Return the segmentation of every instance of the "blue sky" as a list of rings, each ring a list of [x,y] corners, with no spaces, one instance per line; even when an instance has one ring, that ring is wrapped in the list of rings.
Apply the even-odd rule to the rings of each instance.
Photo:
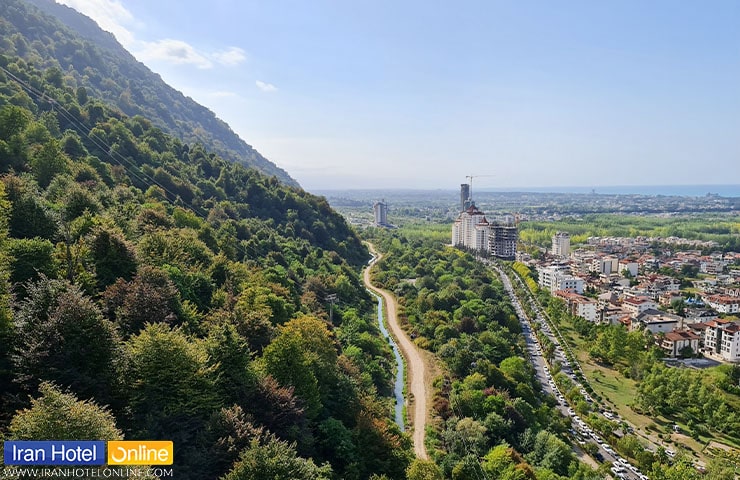
[[[708,2],[638,1],[375,1],[124,0],[57,0],[89,15],[165,81],[212,110],[263,155],[286,170],[308,190],[332,188],[455,188],[469,175],[493,175],[479,179],[480,188],[515,187],[740,183],[740,1],[713,0]]]

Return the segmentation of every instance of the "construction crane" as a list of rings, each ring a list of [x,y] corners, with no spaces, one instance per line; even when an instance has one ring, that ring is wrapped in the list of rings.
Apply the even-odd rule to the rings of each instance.
[[[473,182],[473,178],[488,177],[492,177],[495,175],[469,175],[465,177],[467,178],[465,179],[469,179],[469,198],[472,202]]]

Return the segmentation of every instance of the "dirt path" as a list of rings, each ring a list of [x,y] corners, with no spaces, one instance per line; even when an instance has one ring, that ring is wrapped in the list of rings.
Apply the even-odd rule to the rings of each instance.
[[[366,287],[383,297],[386,311],[386,317],[389,330],[397,343],[405,360],[407,370],[406,375],[407,387],[407,407],[408,417],[412,419],[409,426],[413,427],[413,438],[414,450],[417,457],[423,459],[428,459],[425,443],[425,433],[427,421],[428,407],[431,403],[431,381],[432,377],[418,348],[400,327],[397,316],[397,304],[394,296],[388,291],[374,287],[371,283],[369,273],[371,266],[367,266],[363,273],[363,279]],[[376,262],[382,256],[376,252],[370,244],[370,250],[376,257]]]

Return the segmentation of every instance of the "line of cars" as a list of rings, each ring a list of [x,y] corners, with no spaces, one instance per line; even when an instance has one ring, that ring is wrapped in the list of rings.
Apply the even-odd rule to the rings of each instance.
[[[571,418],[575,428],[573,432],[581,445],[585,445],[587,441],[593,442],[601,448],[594,456],[600,462],[607,461],[601,450],[614,460],[611,467],[611,471],[615,478],[631,480],[635,478],[645,480],[649,478],[612,449],[610,445],[584,422],[573,409],[559,389],[553,378],[548,365],[542,356],[543,351],[539,341],[533,331],[529,320],[513,290],[509,278],[501,270],[497,269],[504,283],[505,288],[510,297],[522,326],[522,330],[528,345],[531,360],[536,369],[543,371],[547,386],[543,385],[543,390],[548,394],[548,387],[551,393],[556,397],[560,410]],[[558,341],[542,316],[538,306],[530,299],[532,307],[538,316],[534,319],[540,326],[540,330],[546,334],[555,346],[555,356],[562,366],[561,370],[570,377],[574,384],[580,387],[580,393],[588,403],[594,402],[575,375],[573,368],[579,368],[578,364],[573,366],[566,358]],[[620,419],[609,412],[602,412],[607,419],[615,421]]]

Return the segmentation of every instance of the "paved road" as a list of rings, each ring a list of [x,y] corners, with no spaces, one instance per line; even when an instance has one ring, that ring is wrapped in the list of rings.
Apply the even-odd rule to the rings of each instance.
[[[546,362],[542,355],[542,350],[538,340],[532,330],[532,324],[515,293],[508,275],[495,265],[491,264],[500,277],[515,309],[521,324],[530,360],[535,369],[535,375],[545,393],[553,395],[558,401],[557,408],[562,414],[571,418],[573,427],[577,432],[575,438],[579,438],[581,442],[594,443],[597,447],[601,462],[614,462],[612,477],[630,480],[639,480],[647,478],[625,460],[620,457],[597,433],[591,430],[588,426],[571,408],[553,380]],[[555,351],[555,356],[561,363],[565,360],[565,356],[554,335],[550,330],[533,299],[529,295],[529,299],[537,316],[533,321],[539,323],[542,330],[556,346]],[[572,380],[575,385],[580,385],[571,368],[567,366],[561,369]],[[580,368],[575,364],[572,368]]]
[[[428,456],[425,445],[425,435],[427,418],[428,402],[431,392],[427,390],[426,378],[429,374],[427,367],[417,347],[401,328],[398,322],[396,310],[397,305],[394,296],[388,291],[377,288],[371,284],[369,272],[372,265],[383,257],[374,250],[372,245],[368,244],[374,257],[363,273],[363,280],[366,287],[383,297],[386,310],[388,326],[398,345],[405,360],[407,371],[407,391],[413,397],[412,401],[407,400],[409,415],[412,419],[414,451],[417,457],[426,460]]]

